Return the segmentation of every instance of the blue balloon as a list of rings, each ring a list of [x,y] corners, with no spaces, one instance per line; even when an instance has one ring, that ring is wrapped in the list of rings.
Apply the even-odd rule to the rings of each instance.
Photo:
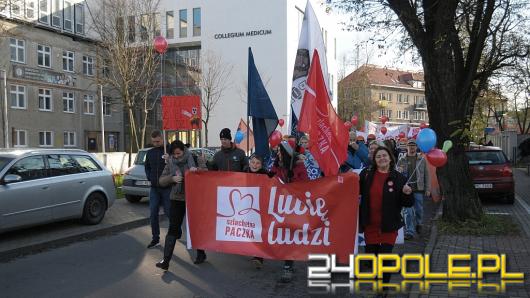
[[[437,141],[437,136],[433,129],[428,128],[424,128],[418,133],[416,141],[419,148],[423,153],[426,153],[433,149],[436,145]]]
[[[244,137],[244,133],[240,130],[239,130],[235,133],[235,137],[234,140],[236,144],[240,144],[243,141]]]

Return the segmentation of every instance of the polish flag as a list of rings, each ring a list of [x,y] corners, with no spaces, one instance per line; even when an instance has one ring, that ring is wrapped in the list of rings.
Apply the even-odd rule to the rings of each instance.
[[[331,104],[322,72],[318,52],[314,50],[306,87],[298,125],[298,130],[309,134],[310,138],[309,150],[317,161],[319,166],[326,176],[330,176],[337,175],[341,164],[347,159],[347,149],[349,138],[349,133],[343,122],[338,116]]]

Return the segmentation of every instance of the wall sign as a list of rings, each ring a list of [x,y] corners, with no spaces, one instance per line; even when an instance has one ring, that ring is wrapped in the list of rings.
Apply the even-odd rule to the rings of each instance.
[[[268,35],[272,34],[272,30],[268,29],[263,29],[261,30],[255,30],[244,32],[240,32],[222,33],[214,34],[214,39],[226,39],[233,38],[246,37],[255,36]]]
[[[13,77],[18,78],[37,81],[46,82],[46,83],[62,85],[75,87],[76,83],[76,78],[68,74],[61,73],[47,70],[44,69],[32,68],[19,65],[13,65]]]

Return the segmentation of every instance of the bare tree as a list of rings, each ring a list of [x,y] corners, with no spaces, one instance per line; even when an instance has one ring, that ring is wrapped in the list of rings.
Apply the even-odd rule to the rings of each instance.
[[[357,115],[359,125],[364,125],[364,120],[371,120],[371,115],[377,108],[376,103],[372,100],[368,75],[370,68],[366,66],[362,66],[343,79],[338,84],[338,112],[340,117],[348,122],[353,115]]]
[[[120,98],[128,116],[130,141],[129,146],[129,153],[133,152],[133,146],[137,150],[143,147],[145,138],[147,121],[150,112],[158,102],[153,95],[157,88],[160,81],[157,76],[160,64],[159,55],[153,50],[153,40],[156,35],[160,35],[159,15],[155,13],[158,7],[158,0],[138,0],[134,1],[122,0],[94,0],[87,2],[91,20],[92,29],[96,33],[99,47],[98,58],[98,83],[110,88]],[[129,154],[129,164],[131,159]]]
[[[199,83],[201,90],[201,102],[204,113],[202,119],[204,125],[205,139],[205,146],[208,147],[208,123],[213,114],[213,111],[221,100],[224,92],[230,86],[227,78],[229,78],[232,72],[233,66],[223,61],[220,56],[217,55],[212,52],[206,52],[201,58],[201,71],[199,79]]]
[[[520,134],[528,134],[530,130],[530,116],[529,112],[530,106],[530,57],[525,58],[520,60],[511,70],[508,76],[509,80],[508,89],[513,92],[512,108],[519,127]]]
[[[425,90],[431,127],[436,131],[440,146],[443,141],[450,139],[455,145],[448,155],[448,163],[437,171],[444,198],[443,217],[447,220],[479,219],[483,214],[479,199],[471,179],[464,148],[469,141],[471,120],[478,95],[486,88],[489,78],[501,69],[514,64],[516,57],[528,56],[528,19],[526,15],[528,2],[520,0],[460,0],[442,1],[422,0],[414,1],[392,0],[381,1],[337,0],[339,7],[358,13],[356,20],[360,20],[359,29],[376,27],[381,31],[376,34],[384,42],[388,32],[401,32],[404,38],[399,44],[401,48],[417,50],[422,60],[426,86]]]

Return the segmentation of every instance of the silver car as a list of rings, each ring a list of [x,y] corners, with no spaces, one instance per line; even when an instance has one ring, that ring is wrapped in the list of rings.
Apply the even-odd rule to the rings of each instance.
[[[115,186],[112,173],[103,166],[93,155],[82,150],[70,149],[0,149],[0,232],[11,230],[22,227],[74,218],[80,218],[84,224],[98,224],[103,218],[107,209],[113,204],[116,198]]]
[[[147,152],[150,148],[144,148],[138,152],[133,166],[125,172],[125,175],[123,181],[122,190],[128,202],[137,203],[144,197],[149,197],[150,187],[150,183],[147,179],[144,165]],[[196,157],[201,154],[205,155],[207,161],[212,161],[215,152],[206,148],[191,148],[190,150],[194,157]]]

